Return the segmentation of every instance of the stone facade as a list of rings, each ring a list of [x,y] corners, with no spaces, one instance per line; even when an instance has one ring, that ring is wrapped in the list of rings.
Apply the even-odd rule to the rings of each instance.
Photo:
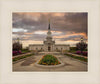
[[[50,23],[49,25],[46,39],[43,43],[44,44],[35,44],[29,45],[29,50],[41,51],[48,52],[61,51],[65,50],[69,50],[70,48],[70,46],[65,44],[55,44],[55,41],[52,40],[52,34],[50,28]]]

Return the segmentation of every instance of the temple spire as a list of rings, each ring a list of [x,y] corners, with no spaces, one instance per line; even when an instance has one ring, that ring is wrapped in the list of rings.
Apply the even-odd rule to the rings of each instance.
[[[49,21],[49,25],[48,30],[50,30],[50,18]]]
[[[50,25],[50,20],[49,18],[49,23],[48,27],[47,38],[48,39],[52,38],[51,34]]]

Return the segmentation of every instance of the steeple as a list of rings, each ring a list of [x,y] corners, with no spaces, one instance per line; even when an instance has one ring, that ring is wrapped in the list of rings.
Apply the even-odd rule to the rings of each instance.
[[[50,28],[50,21],[49,19],[49,23],[47,35],[46,39],[48,40],[52,40],[52,36],[51,33],[52,35]]]
[[[49,21],[49,25],[48,30],[50,30],[50,18]]]

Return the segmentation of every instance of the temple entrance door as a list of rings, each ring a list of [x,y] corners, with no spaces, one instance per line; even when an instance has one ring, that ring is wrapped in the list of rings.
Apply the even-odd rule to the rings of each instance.
[[[51,51],[51,47],[49,45],[48,47],[48,51]]]

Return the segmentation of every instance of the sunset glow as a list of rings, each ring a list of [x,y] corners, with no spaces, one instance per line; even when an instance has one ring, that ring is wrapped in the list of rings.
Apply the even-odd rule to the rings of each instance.
[[[17,12],[12,14],[13,16],[12,15],[13,21],[12,20],[13,24],[13,41],[17,39],[15,38],[19,38],[25,48],[27,46],[30,44],[42,44],[46,37],[48,29],[48,25],[49,21],[48,21],[50,18],[50,23],[52,35],[53,39],[55,40],[57,44],[68,44],[73,45],[80,41],[80,38],[83,37],[87,43],[88,36],[87,35],[88,30],[87,32],[87,13],[65,13],[67,12],[59,13],[52,13],[46,12],[48,13],[44,13],[40,12],[42,13],[36,12],[38,13],[30,12]]]

